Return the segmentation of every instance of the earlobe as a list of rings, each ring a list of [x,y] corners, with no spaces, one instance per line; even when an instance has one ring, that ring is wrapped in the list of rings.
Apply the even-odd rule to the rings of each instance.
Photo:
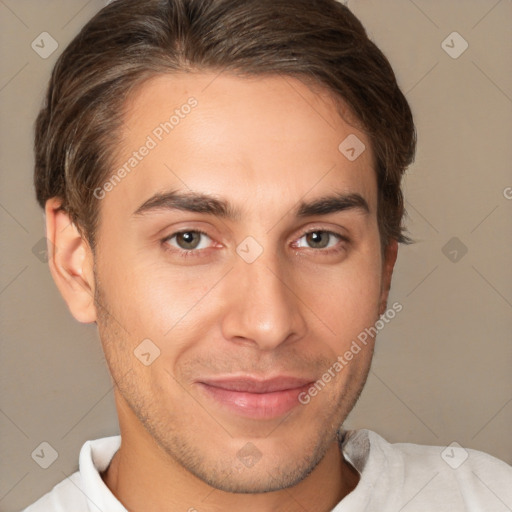
[[[387,245],[383,261],[381,285],[381,293],[379,305],[379,315],[382,315],[386,311],[388,298],[391,285],[392,274],[397,257],[398,249],[398,241],[393,239]]]
[[[48,258],[51,274],[72,315],[80,322],[89,323],[96,321],[96,311],[94,300],[93,254],[87,241],[80,234],[76,227],[71,221],[68,213],[60,208],[62,201],[58,198],[52,198],[47,201],[45,206],[46,228],[46,236],[48,240]]]

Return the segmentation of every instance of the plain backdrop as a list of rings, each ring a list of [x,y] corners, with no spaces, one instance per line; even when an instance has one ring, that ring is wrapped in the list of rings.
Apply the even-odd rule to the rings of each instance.
[[[439,451],[456,440],[462,447],[479,449],[512,463],[512,314],[512,172],[512,39],[510,27],[512,8],[511,0],[350,0],[349,5],[390,60],[415,115],[419,141],[416,161],[407,174],[405,188],[408,230],[417,243],[400,249],[389,303],[401,302],[403,309],[379,334],[373,366],[364,393],[345,425],[350,428],[371,428],[392,442],[409,442],[440,446]],[[86,440],[119,433],[111,386],[95,326],[78,324],[70,315],[53,282],[41,251],[44,230],[43,215],[34,198],[32,142],[34,122],[51,69],[58,55],[89,18],[106,3],[101,0],[4,0],[0,2],[2,70],[0,80],[1,129],[0,236],[1,363],[0,432],[0,511],[19,511],[77,469],[79,449]],[[45,441],[59,454],[52,466],[42,469],[31,455]],[[58,43],[58,48],[44,59],[31,43],[40,40],[45,31]]]

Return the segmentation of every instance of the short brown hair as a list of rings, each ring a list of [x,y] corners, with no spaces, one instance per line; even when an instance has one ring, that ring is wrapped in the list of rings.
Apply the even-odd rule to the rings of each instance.
[[[67,47],[54,67],[44,104],[37,118],[35,129],[35,186],[38,203],[43,207],[49,198],[60,197],[63,207],[94,250],[94,236],[99,220],[99,203],[93,192],[111,173],[123,115],[123,106],[130,92],[147,79],[158,74],[193,71],[222,71],[239,74],[282,74],[323,85],[347,104],[369,137],[375,159],[378,187],[378,223],[383,248],[392,239],[408,243],[402,224],[404,206],[400,183],[404,171],[414,158],[416,135],[410,107],[399,88],[393,71],[386,57],[368,37],[363,26],[347,7],[335,0],[115,0],[93,17]]]

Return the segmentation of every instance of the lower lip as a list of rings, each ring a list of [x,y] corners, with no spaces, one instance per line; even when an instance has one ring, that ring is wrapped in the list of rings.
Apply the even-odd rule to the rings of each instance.
[[[266,393],[255,393],[235,391],[212,386],[202,383],[198,383],[205,393],[212,398],[219,404],[226,407],[237,414],[254,419],[271,419],[280,417],[287,413],[300,404],[298,397],[300,393],[305,391],[311,386],[309,384],[296,388]]]

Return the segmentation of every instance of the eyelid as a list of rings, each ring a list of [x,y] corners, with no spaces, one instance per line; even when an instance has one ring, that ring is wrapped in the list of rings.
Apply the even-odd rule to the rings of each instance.
[[[297,241],[311,233],[318,232],[326,233],[337,238],[339,242],[335,246],[326,248],[320,248],[320,249],[308,247],[297,247],[297,245],[292,246],[296,249],[300,249],[308,251],[312,251],[319,254],[326,255],[335,254],[341,252],[344,248],[344,244],[350,243],[350,239],[345,235],[331,229],[315,227],[307,230],[294,241],[295,245]]]
[[[307,230],[303,232],[300,236],[301,237],[310,233],[315,232],[323,232],[335,235],[341,239],[342,239],[346,241],[350,241],[348,236],[342,233],[331,228],[328,228],[324,226],[318,226],[316,227],[308,228]]]
[[[165,244],[178,235],[183,233],[187,233],[191,232],[198,233],[207,237],[213,242],[213,239],[206,231],[199,228],[186,228],[174,232],[167,236],[162,239],[162,243]],[[173,247],[173,249],[167,249],[173,252],[192,254],[190,253],[198,253],[208,249],[182,249],[178,247]]]

